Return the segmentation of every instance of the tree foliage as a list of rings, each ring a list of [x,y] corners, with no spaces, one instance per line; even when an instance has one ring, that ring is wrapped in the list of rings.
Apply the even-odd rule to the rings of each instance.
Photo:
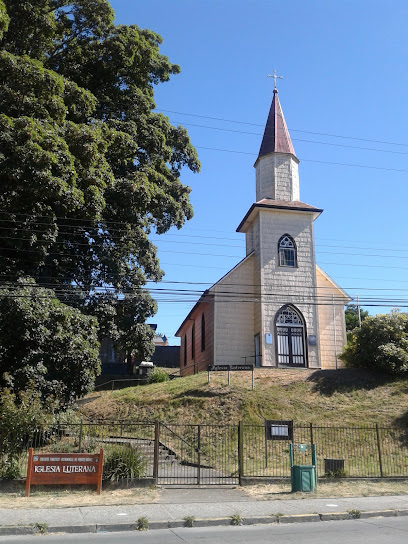
[[[353,304],[348,304],[345,311],[346,330],[351,331],[355,328],[359,326],[358,306]],[[369,316],[369,312],[360,308],[360,316],[361,322]]]
[[[404,374],[408,369],[408,314],[394,310],[389,314],[380,315],[373,317],[367,317],[362,323],[361,328],[354,330],[348,343],[340,357],[349,367],[366,368],[394,375]]]
[[[25,391],[21,391],[18,395],[13,394],[9,389],[0,389],[0,457],[2,460],[2,465],[0,468],[0,477],[18,477],[19,475],[16,460],[19,454],[26,451],[27,445],[32,437],[39,431],[44,430],[51,424],[52,418],[53,404],[48,399],[47,404],[48,413],[44,413],[44,406],[39,392],[31,387]]]
[[[0,137],[0,276],[12,281],[30,275],[38,284],[53,287],[60,300],[99,317],[102,331],[113,334],[122,346],[138,341],[138,351],[149,353],[149,328],[143,323],[155,310],[155,305],[142,288],[148,280],[159,281],[163,275],[154,246],[148,237],[152,232],[163,233],[173,226],[180,228],[192,215],[188,187],[180,182],[181,169],[186,166],[196,173],[200,167],[196,153],[184,128],[172,126],[167,117],[154,111],[154,86],[167,80],[181,69],[160,53],[161,37],[150,30],[114,24],[114,12],[106,0],[0,0]],[[122,293],[136,294],[131,302],[119,300]],[[122,316],[124,306],[133,313],[128,321]],[[103,293],[107,285],[111,288],[109,297]]]
[[[36,286],[33,280],[20,280],[17,288],[3,289],[0,295],[0,367],[2,371],[0,378],[0,386],[7,386],[17,391],[22,391],[33,386],[45,404],[51,398],[63,405],[70,403],[77,397],[84,395],[92,389],[95,377],[99,371],[99,343],[97,339],[97,322],[96,318],[82,314],[78,309],[65,305],[55,297],[52,291]]]

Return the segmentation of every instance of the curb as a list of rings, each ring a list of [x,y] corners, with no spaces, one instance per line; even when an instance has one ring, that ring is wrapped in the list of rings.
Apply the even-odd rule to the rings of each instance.
[[[376,517],[387,517],[408,516],[408,509],[394,510],[365,511],[352,513],[348,512],[322,513],[287,515],[277,515],[271,514],[270,516],[242,518],[240,525],[281,524],[323,522],[339,520],[366,519]],[[101,533],[131,531],[134,532],[138,531],[137,527],[137,523],[125,524],[97,524],[62,526],[48,526],[45,533]],[[0,536],[10,536],[33,535],[41,534],[41,532],[32,525],[22,526],[0,526]],[[232,517],[223,517],[219,518],[195,519],[192,527],[233,526]],[[181,528],[186,526],[185,520],[166,520],[161,521],[153,521],[149,523],[149,529],[152,530]]]

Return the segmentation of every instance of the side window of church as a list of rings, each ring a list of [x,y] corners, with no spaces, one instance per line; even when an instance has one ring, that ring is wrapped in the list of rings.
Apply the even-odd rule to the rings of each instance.
[[[286,234],[280,238],[278,245],[279,262],[279,266],[297,267],[297,252],[296,245],[292,237]]]
[[[184,366],[188,365],[187,364],[187,338],[185,334],[184,336]]]
[[[191,335],[191,356],[193,360],[195,357],[195,324],[193,324]]]

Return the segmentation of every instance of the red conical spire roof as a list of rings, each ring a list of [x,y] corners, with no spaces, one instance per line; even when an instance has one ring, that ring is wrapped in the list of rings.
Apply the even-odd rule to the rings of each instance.
[[[258,157],[274,152],[291,154],[296,156],[282,110],[279,100],[277,88],[273,90],[274,94],[265,129]]]

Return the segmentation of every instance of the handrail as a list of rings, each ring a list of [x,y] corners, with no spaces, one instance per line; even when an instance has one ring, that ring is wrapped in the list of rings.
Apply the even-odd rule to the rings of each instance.
[[[165,428],[176,436],[183,442],[188,446],[194,449],[194,446],[188,442],[183,438],[171,429],[165,424],[161,422],[160,421],[160,426],[166,427]]]
[[[107,382],[102,383],[95,386],[94,389],[95,391],[98,387],[102,387],[104,385],[110,384],[114,384],[116,382],[122,382],[135,381],[140,382],[144,381],[143,379],[135,378],[127,378],[122,379],[117,379],[111,380]]]

